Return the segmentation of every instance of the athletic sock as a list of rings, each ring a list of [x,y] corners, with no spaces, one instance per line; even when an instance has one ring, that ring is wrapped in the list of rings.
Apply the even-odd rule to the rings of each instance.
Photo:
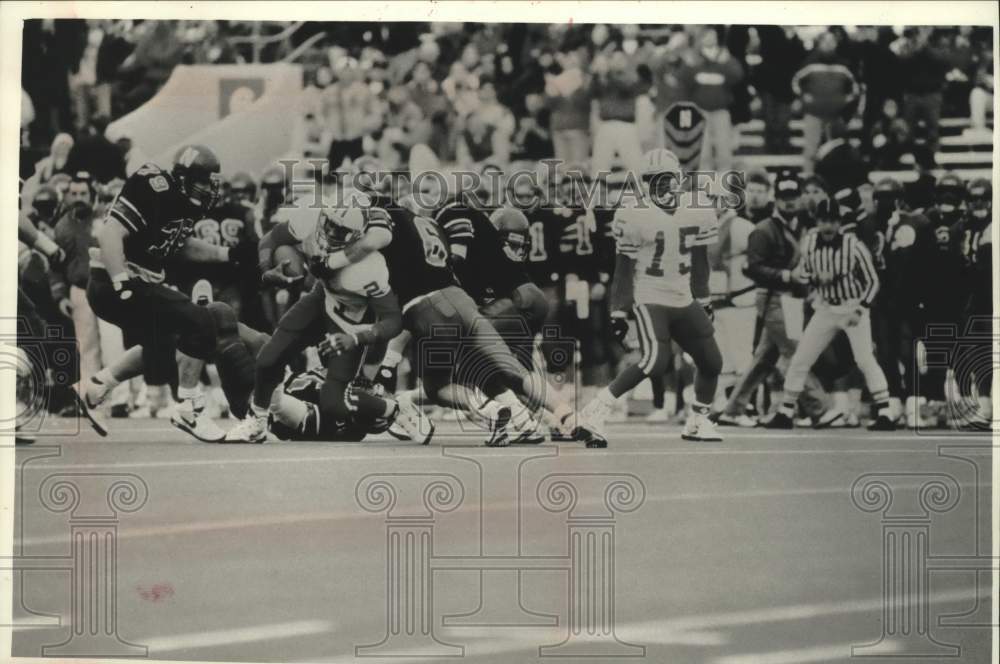
[[[108,389],[112,389],[120,384],[121,381],[117,380],[113,375],[109,367],[103,368],[95,375],[90,379],[95,383],[107,387]]]
[[[596,396],[596,399],[603,404],[611,407],[617,404],[618,399],[611,391],[609,387],[606,387],[599,390]]]

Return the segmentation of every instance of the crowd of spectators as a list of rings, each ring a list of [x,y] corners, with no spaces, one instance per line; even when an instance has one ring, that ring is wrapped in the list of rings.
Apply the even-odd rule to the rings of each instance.
[[[125,174],[129,141],[110,142],[104,135],[107,124],[151,98],[179,64],[248,62],[253,52],[267,60],[296,51],[304,73],[293,149],[295,155],[329,159],[330,170],[339,170],[363,155],[373,155],[388,169],[406,168],[413,151],[431,152],[437,162],[461,168],[534,166],[547,157],[590,172],[637,168],[642,152],[662,144],[664,113],[674,102],[691,101],[703,110],[705,121],[701,167],[722,171],[737,164],[741,125],[756,117],[763,121],[763,153],[802,156],[804,208],[842,187],[860,187],[870,170],[910,170],[915,161],[920,176],[907,190],[908,205],[917,210],[928,206],[919,192],[934,194],[934,168],[942,117],[969,117],[971,139],[991,143],[988,114],[993,94],[992,36],[989,29],[856,27],[579,25],[438,23],[333,24],[307,23],[285,42],[285,50],[246,48],[247,36],[261,27],[235,21],[40,21],[25,22],[22,74],[22,205],[35,211],[54,190],[66,197],[78,174],[86,172],[95,204],[89,211],[95,220]],[[771,183],[766,172],[752,170],[747,177],[747,218],[754,223],[772,214]],[[84,309],[75,275],[67,274],[69,290],[52,296],[47,318],[77,314]],[[267,174],[260,180],[260,208],[269,216]],[[802,139],[792,135],[790,119],[802,117]]]

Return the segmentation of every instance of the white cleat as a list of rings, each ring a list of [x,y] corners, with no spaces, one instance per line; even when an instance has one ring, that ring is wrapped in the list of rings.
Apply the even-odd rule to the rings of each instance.
[[[578,414],[577,426],[574,430],[574,439],[584,441],[587,448],[607,448],[607,439],[605,431],[605,423],[612,412],[612,407],[596,397]]]
[[[193,285],[191,293],[191,299],[193,303],[200,305],[205,306],[213,302],[213,290],[212,285],[207,279],[200,279]]]
[[[692,413],[687,420],[681,436],[683,440],[707,442],[720,442],[724,439],[717,432],[713,423],[705,413]]]
[[[758,421],[754,418],[744,413],[735,416],[727,414],[723,412],[718,414],[716,421],[720,426],[735,426],[745,428],[752,428],[758,426]]]
[[[206,442],[215,442],[221,440],[226,443],[265,443],[267,435],[267,421],[266,417],[258,417],[251,412],[242,420],[222,436],[222,438]],[[197,434],[191,433],[197,437]]]
[[[73,386],[72,391],[75,396],[79,412],[86,417],[94,430],[102,437],[108,435],[108,428],[103,416],[97,409],[112,391],[107,386],[96,382],[92,378],[83,386],[79,383]]]
[[[506,447],[510,445],[510,437],[507,429],[511,416],[511,411],[510,407],[499,405],[493,412],[491,416],[489,425],[490,433],[489,437],[484,441],[484,445],[488,447]]]
[[[545,441],[546,437],[542,430],[540,423],[533,417],[527,407],[522,406],[512,410],[511,418],[509,427],[513,432],[511,442],[515,444],[539,444]]]
[[[645,422],[650,423],[664,423],[669,421],[670,416],[664,408],[658,408],[650,412],[644,419]]]
[[[409,397],[401,396],[397,401],[397,414],[389,430],[390,434],[402,440],[413,440],[418,441],[423,445],[429,444],[435,432],[435,427],[433,423],[420,407],[416,406]],[[401,433],[407,437],[402,438],[397,432]]]
[[[170,419],[172,425],[203,442],[220,442],[226,437],[226,433],[212,420],[206,416],[202,410],[191,412],[182,412],[180,408],[175,407]]]

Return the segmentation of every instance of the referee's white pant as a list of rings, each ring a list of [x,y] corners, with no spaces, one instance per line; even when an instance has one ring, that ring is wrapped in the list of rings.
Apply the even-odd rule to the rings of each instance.
[[[820,355],[832,341],[838,332],[842,330],[846,333],[857,365],[863,374],[868,388],[876,402],[888,399],[888,387],[886,378],[875,356],[871,331],[870,311],[865,307],[857,325],[848,327],[846,322],[856,305],[830,305],[826,303],[818,303],[813,315],[804,329],[785,376],[785,401],[791,401],[803,390],[808,373]]]

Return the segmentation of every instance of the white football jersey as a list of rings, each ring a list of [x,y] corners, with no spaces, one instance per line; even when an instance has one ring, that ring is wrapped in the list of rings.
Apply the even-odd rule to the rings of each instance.
[[[387,265],[382,253],[372,252],[359,262],[347,265],[324,280],[326,312],[331,319],[346,332],[357,332],[368,327],[371,321],[367,318],[369,298],[381,297],[391,292]],[[293,207],[286,209],[281,220],[287,221],[290,232],[299,242],[298,248],[307,258],[326,255],[317,238],[321,211],[315,208]]]
[[[718,221],[713,208],[694,208],[690,194],[682,194],[677,209],[671,212],[664,210],[645,200],[617,210],[613,223],[618,252],[635,260],[633,292],[635,302],[675,307],[688,306],[693,300],[690,283],[691,261],[691,249],[697,246],[713,244],[718,238]]]

